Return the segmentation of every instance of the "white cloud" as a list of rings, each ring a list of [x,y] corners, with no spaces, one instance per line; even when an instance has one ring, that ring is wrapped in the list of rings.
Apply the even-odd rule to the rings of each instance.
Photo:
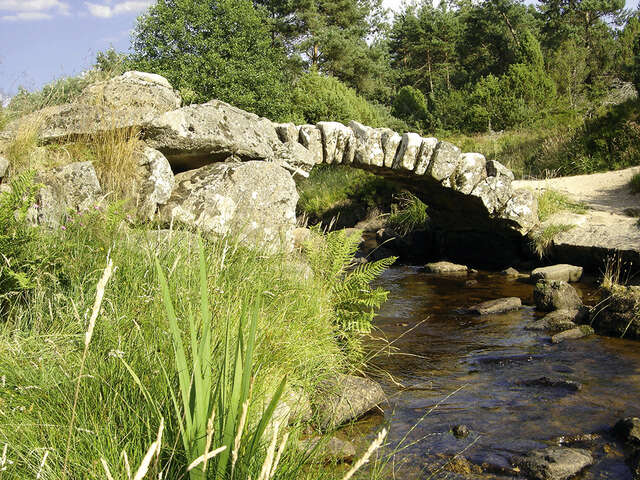
[[[26,21],[50,19],[56,14],[68,15],[70,7],[68,3],[60,0],[0,0],[0,20],[9,21]]]
[[[137,13],[142,11],[149,7],[153,2],[153,0],[128,0],[115,3],[114,5],[104,4],[99,4],[88,2],[84,2],[90,14],[96,17],[103,18],[110,18],[116,15],[131,13]]]

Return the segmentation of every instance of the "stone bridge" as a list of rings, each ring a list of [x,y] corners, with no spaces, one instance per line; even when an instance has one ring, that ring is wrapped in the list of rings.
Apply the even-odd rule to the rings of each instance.
[[[537,221],[537,202],[531,191],[512,189],[513,173],[499,162],[487,160],[479,153],[464,153],[453,144],[413,133],[399,134],[387,128],[372,128],[352,121],[348,126],[335,122],[323,122],[313,125],[276,124],[219,101],[213,101],[206,104],[190,106],[168,112],[156,119],[144,132],[145,142],[165,154],[174,169],[183,170],[197,168],[213,161],[224,161],[231,155],[242,160],[273,160],[291,170],[303,173],[318,164],[344,165],[373,172],[397,183],[414,194],[430,207],[430,217],[441,230],[453,233],[468,247],[483,244],[487,250],[495,250],[507,240],[509,245],[519,245]]]

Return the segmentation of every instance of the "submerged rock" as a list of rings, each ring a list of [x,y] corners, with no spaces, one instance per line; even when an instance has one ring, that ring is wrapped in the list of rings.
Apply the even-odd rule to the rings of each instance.
[[[379,384],[369,379],[347,375],[341,375],[333,379],[322,382],[316,395],[312,402],[312,408],[320,427],[324,430],[330,430],[342,424],[358,418],[386,400],[384,393]]]
[[[452,432],[453,434],[456,438],[463,438],[467,437],[470,433],[470,432],[469,428],[465,425],[456,425],[452,428]]]
[[[168,224],[174,221],[193,227],[197,227],[205,233],[220,236],[231,234],[251,245],[258,246],[269,251],[288,250],[293,249],[293,231],[295,227],[295,210],[298,197],[295,183],[287,171],[271,162],[250,161],[244,162],[217,163],[176,175],[176,186],[168,202],[160,208],[159,218]]]
[[[430,273],[441,274],[462,274],[468,272],[468,267],[464,265],[455,264],[450,262],[444,261],[429,263],[425,265],[426,271]]]
[[[595,334],[593,328],[587,325],[580,325],[580,326],[570,329],[554,335],[550,338],[553,344],[557,344],[562,342],[566,340],[573,340],[578,339]]]
[[[470,313],[480,315],[487,315],[503,313],[520,309],[522,305],[521,299],[516,297],[508,297],[510,298],[505,298],[488,301],[472,306],[468,309]]]
[[[535,282],[542,280],[546,280],[553,281],[551,280],[570,282],[577,282],[581,279],[583,271],[583,267],[566,264],[559,264],[551,266],[538,268],[533,270],[530,277]]]
[[[589,451],[582,449],[570,448],[553,446],[543,449],[533,451],[521,457],[515,458],[513,461],[514,465],[518,466],[525,475],[531,479],[536,480],[565,480],[571,478],[585,468],[593,463],[593,458]]]
[[[615,435],[624,442],[633,444],[640,447],[640,418],[634,417],[627,417],[617,422],[613,430]]]
[[[566,389],[575,392],[582,390],[582,384],[571,380],[560,379],[543,376],[543,377],[528,380],[524,380],[520,382],[521,385],[528,386],[537,386],[542,387],[561,388]]]
[[[580,323],[583,318],[589,314],[581,310],[573,310],[563,309],[551,312],[541,319],[526,326],[526,330],[539,331],[545,331],[553,334],[562,332],[566,330],[570,330],[578,326],[576,322]]]
[[[543,311],[566,310],[576,310],[582,306],[582,301],[577,291],[565,281],[549,281],[543,280],[536,283],[534,290],[534,301],[537,309]]]

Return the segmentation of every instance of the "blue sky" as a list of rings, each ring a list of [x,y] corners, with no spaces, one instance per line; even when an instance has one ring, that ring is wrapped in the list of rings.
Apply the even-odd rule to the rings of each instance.
[[[32,90],[58,77],[78,74],[89,67],[95,60],[96,53],[112,46],[122,52],[130,47],[130,34],[136,19],[154,0],[0,0],[0,97],[15,94],[19,86]],[[398,9],[404,0],[383,0],[387,8]],[[627,8],[636,8],[638,0],[627,0]]]

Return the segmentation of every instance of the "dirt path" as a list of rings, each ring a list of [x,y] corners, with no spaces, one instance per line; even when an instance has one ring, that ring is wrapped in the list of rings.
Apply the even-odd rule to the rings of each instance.
[[[603,173],[532,181],[514,181],[514,188],[524,188],[540,191],[551,189],[564,193],[572,199],[585,203],[589,210],[584,214],[578,214],[563,212],[554,215],[542,224],[542,228],[548,225],[570,225],[572,228],[554,238],[554,245],[561,247],[578,248],[612,252],[617,251],[631,253],[630,258],[640,257],[640,194],[632,194],[629,185],[631,178],[640,172],[640,166],[627,169]]]
[[[514,181],[514,188],[529,188],[538,191],[552,189],[567,194],[570,198],[587,204],[590,209],[622,215],[626,215],[625,210],[632,208],[640,208],[640,194],[632,194],[629,185],[631,178],[636,174],[640,173],[640,167],[634,167],[628,169],[595,174],[574,176],[532,181]]]

